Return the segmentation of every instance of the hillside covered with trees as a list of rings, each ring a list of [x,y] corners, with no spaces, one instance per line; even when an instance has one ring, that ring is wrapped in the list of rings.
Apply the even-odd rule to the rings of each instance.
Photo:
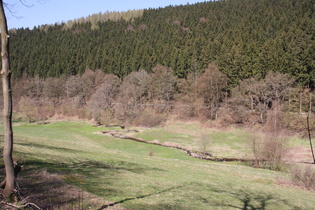
[[[220,120],[216,125],[238,124],[251,126],[257,124],[270,126],[274,129],[286,128],[300,131],[304,129],[302,123],[307,113],[311,114],[315,109],[314,95],[315,81],[314,69],[315,65],[315,3],[310,0],[295,1],[291,0],[231,0],[199,3],[194,5],[170,6],[166,8],[99,13],[60,24],[39,26],[32,29],[11,29],[11,68],[13,72],[13,89],[15,120],[40,121],[49,119],[54,116],[73,116],[85,119],[92,119],[99,124],[108,124],[155,126],[174,116],[184,119]]]
[[[315,4],[313,0],[229,0],[227,1],[213,1],[191,5],[175,6],[122,13],[102,13],[60,24],[39,26],[32,29],[27,28],[11,29],[11,51],[12,67],[15,77],[20,77],[24,74],[31,76],[37,75],[42,78],[66,76],[82,74],[88,69],[94,70],[99,69],[105,73],[112,73],[122,79],[133,71],[144,70],[152,72],[153,67],[159,64],[172,69],[175,76],[179,78],[186,78],[191,73],[198,75],[206,69],[209,63],[215,63],[221,72],[227,76],[229,89],[236,86],[243,80],[256,75],[260,79],[265,77],[269,71],[290,74],[300,86],[314,88],[315,76],[314,72],[315,62]]]
[[[216,208],[263,209],[267,206],[271,209],[309,209],[314,205],[315,175],[314,166],[305,166],[315,162],[315,156],[312,139],[315,129],[315,0],[217,0],[190,5],[170,6],[164,8],[100,13],[65,22],[29,28],[12,29],[8,32],[4,9],[5,3],[0,1],[0,14],[2,69],[2,87],[0,101],[3,111],[3,131],[0,135],[2,141],[4,165],[0,163],[0,170],[5,173],[0,191],[0,208],[30,209],[53,208],[104,209],[108,207],[135,209],[196,209]],[[16,178],[20,171],[19,180],[26,194],[22,195]],[[27,202],[30,198],[40,204]],[[14,124],[14,157],[13,153],[13,133]]]

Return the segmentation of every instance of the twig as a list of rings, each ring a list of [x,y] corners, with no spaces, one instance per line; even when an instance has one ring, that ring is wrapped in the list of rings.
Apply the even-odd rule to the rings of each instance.
[[[0,204],[1,204],[13,207],[17,209],[19,209],[31,206],[34,207],[39,210],[43,210],[35,204],[33,203],[27,203],[23,205],[17,205],[10,203],[9,203],[5,201],[1,201]]]

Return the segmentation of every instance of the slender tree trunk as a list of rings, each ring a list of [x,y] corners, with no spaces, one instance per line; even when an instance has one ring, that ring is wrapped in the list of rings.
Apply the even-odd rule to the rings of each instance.
[[[1,47],[2,67],[1,72],[3,91],[3,106],[4,124],[4,141],[3,158],[5,166],[5,171],[6,175],[4,185],[4,189],[3,193],[6,197],[10,197],[16,188],[15,176],[14,165],[12,156],[13,148],[13,142],[12,119],[12,103],[11,80],[11,75],[9,59],[9,37],[8,33],[6,17],[4,11],[3,2],[4,1],[0,0],[1,5],[0,12],[0,18],[1,40]]]
[[[312,93],[310,90],[309,95],[309,115],[311,118],[312,110]]]
[[[251,100],[251,112],[252,114],[254,109],[253,100],[253,96],[250,96]]]
[[[291,97],[291,89],[289,89],[288,98],[288,112],[290,113]]]
[[[302,94],[303,94],[301,90],[300,95],[300,116],[302,113]]]
[[[278,119],[279,115],[278,117],[279,113],[278,110],[280,105],[279,100],[278,94],[278,90],[277,89],[275,93],[276,97],[276,101],[275,99],[274,104],[275,102],[274,106],[275,104],[274,111],[274,128],[275,132],[278,132]]]
[[[307,117],[307,129],[308,135],[310,146],[311,151],[313,160],[314,165],[315,163],[315,157],[312,143],[311,132],[309,118],[309,114]]]

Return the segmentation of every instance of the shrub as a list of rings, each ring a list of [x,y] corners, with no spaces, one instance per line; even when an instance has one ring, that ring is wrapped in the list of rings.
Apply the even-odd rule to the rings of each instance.
[[[291,172],[292,180],[293,184],[307,189],[310,190],[312,189],[315,190],[315,170],[313,169],[310,166],[303,169],[297,167],[293,168]]]
[[[37,108],[36,105],[32,99],[28,97],[21,97],[21,98],[18,104],[19,111],[25,116],[25,120],[32,122],[36,121],[37,112]]]
[[[97,113],[93,113],[93,116],[96,122],[103,125],[108,125],[115,122],[114,113],[110,110],[102,110],[102,111]]]
[[[79,108],[77,110],[77,115],[79,118],[80,119],[90,119],[88,120],[92,119],[92,113],[87,109],[89,108],[83,107]]]
[[[55,114],[55,110],[54,107],[50,106],[41,106],[37,108],[37,121],[44,121],[51,117]]]
[[[163,114],[154,114],[147,111],[145,112],[144,112],[139,116],[135,119],[134,124],[138,126],[153,127],[160,125],[160,124],[166,120],[166,116]]]
[[[286,138],[278,134],[272,133],[268,133],[270,134],[254,135],[252,138],[252,150],[255,157],[254,167],[258,167],[267,168],[272,170],[276,170],[279,171],[283,169],[283,159],[285,155],[286,151],[285,146]]]

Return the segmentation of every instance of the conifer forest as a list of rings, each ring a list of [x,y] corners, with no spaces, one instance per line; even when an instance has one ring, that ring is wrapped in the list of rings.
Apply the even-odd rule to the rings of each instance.
[[[315,4],[313,0],[224,0],[199,3],[191,5],[171,6],[163,8],[101,13],[52,25],[42,25],[31,29],[27,28],[11,29],[11,56],[14,79],[15,98],[15,107],[32,104],[46,107],[44,113],[49,113],[53,110],[61,109],[63,114],[88,107],[89,112],[84,111],[84,117],[103,119],[102,113],[112,119],[128,118],[131,122],[146,112],[138,111],[147,108],[162,113],[168,113],[174,111],[181,116],[200,116],[216,120],[221,107],[225,107],[224,113],[231,111],[239,114],[231,114],[233,124],[252,120],[246,115],[256,113],[258,122],[263,123],[267,122],[268,110],[272,110],[277,105],[287,112],[305,112],[313,109],[312,96],[315,85]],[[69,111],[70,107],[76,107],[73,111]],[[43,100],[46,96],[52,100]],[[169,112],[162,111],[167,107]],[[39,117],[39,113],[32,115]]]

